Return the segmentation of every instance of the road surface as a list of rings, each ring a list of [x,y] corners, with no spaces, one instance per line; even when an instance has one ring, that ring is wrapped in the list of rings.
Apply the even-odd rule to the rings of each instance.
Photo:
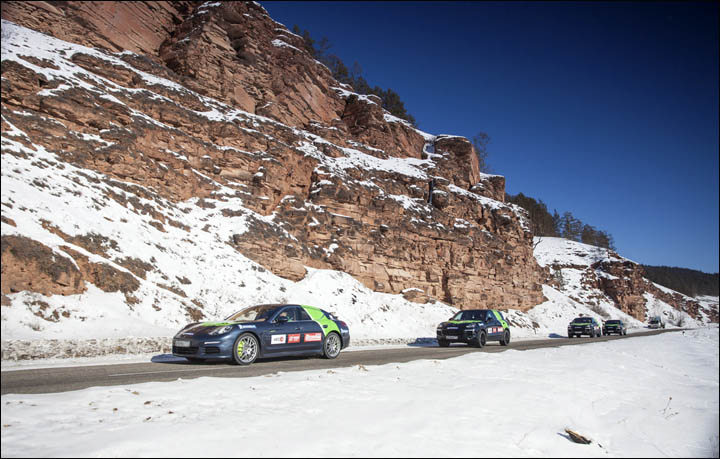
[[[1,394],[20,393],[50,393],[77,390],[95,386],[125,385],[156,381],[173,381],[181,378],[188,379],[205,376],[222,377],[250,377],[282,372],[355,366],[379,365],[425,359],[446,359],[472,352],[501,352],[509,350],[526,350],[569,345],[578,345],[620,339],[627,339],[680,330],[676,329],[635,332],[624,336],[610,336],[595,338],[558,338],[516,341],[505,347],[496,342],[490,342],[482,349],[461,345],[456,345],[445,348],[429,345],[410,345],[406,347],[375,350],[344,351],[334,360],[313,357],[260,359],[249,366],[238,366],[223,362],[209,362],[201,364],[191,364],[181,358],[170,358],[166,355],[160,355],[145,363],[120,364],[3,371],[1,379]]]

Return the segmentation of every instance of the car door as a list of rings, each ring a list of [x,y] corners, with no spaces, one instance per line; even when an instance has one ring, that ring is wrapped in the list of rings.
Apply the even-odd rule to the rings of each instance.
[[[317,322],[301,307],[299,307],[299,322],[302,334],[301,341],[299,348],[304,351],[322,350],[324,333],[322,326]]]
[[[301,340],[301,327],[298,321],[298,314],[295,306],[288,306],[279,310],[271,320],[270,325],[263,334],[263,342],[264,354],[269,355],[288,352],[291,352]]]
[[[485,321],[487,329],[488,337],[496,339],[502,337],[503,329],[502,325],[493,312],[490,310],[486,312],[486,317]]]

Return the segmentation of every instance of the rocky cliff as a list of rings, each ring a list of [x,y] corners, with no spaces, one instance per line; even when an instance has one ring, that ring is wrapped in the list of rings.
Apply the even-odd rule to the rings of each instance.
[[[3,2],[3,24],[2,109],[3,151],[2,295],[24,292],[67,295],[84,293],[90,284],[107,293],[122,292],[129,307],[144,301],[141,285],[171,291],[191,319],[206,315],[207,295],[185,293],[192,280],[154,257],[131,250],[118,234],[125,224],[110,208],[119,206],[143,217],[148,246],[165,237],[172,246],[194,241],[189,206],[202,209],[202,231],[281,277],[302,280],[310,267],[346,271],[375,292],[403,293],[414,301],[438,300],[460,307],[530,308],[543,300],[541,287],[546,275],[532,256],[532,237],[521,208],[503,203],[504,177],[480,174],[472,145],[463,137],[425,134],[383,110],[377,97],[358,94],[333,79],[329,70],[303,50],[302,39],[271,19],[259,4],[239,2],[208,3],[192,2]],[[95,221],[77,225],[39,214],[36,204],[14,193],[13,179],[39,193],[92,195],[94,218],[115,223],[114,231],[101,230]],[[55,170],[72,184],[58,190],[47,174]],[[23,167],[39,175],[27,184]]]

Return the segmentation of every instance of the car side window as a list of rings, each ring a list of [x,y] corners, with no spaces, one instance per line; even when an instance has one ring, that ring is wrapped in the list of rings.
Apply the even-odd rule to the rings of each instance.
[[[286,317],[288,322],[292,322],[297,320],[297,317],[296,312],[294,307],[287,307],[289,308],[285,308],[280,314],[279,313],[275,320],[279,322],[279,318]]]
[[[298,320],[303,321],[308,321],[312,320],[308,313],[301,307],[300,306],[297,310],[298,316]]]

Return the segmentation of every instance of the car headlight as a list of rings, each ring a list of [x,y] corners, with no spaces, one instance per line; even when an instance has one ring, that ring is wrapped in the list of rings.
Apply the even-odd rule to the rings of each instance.
[[[231,331],[234,327],[233,325],[230,325],[226,326],[218,327],[209,332],[208,334],[214,336],[225,334]]]

